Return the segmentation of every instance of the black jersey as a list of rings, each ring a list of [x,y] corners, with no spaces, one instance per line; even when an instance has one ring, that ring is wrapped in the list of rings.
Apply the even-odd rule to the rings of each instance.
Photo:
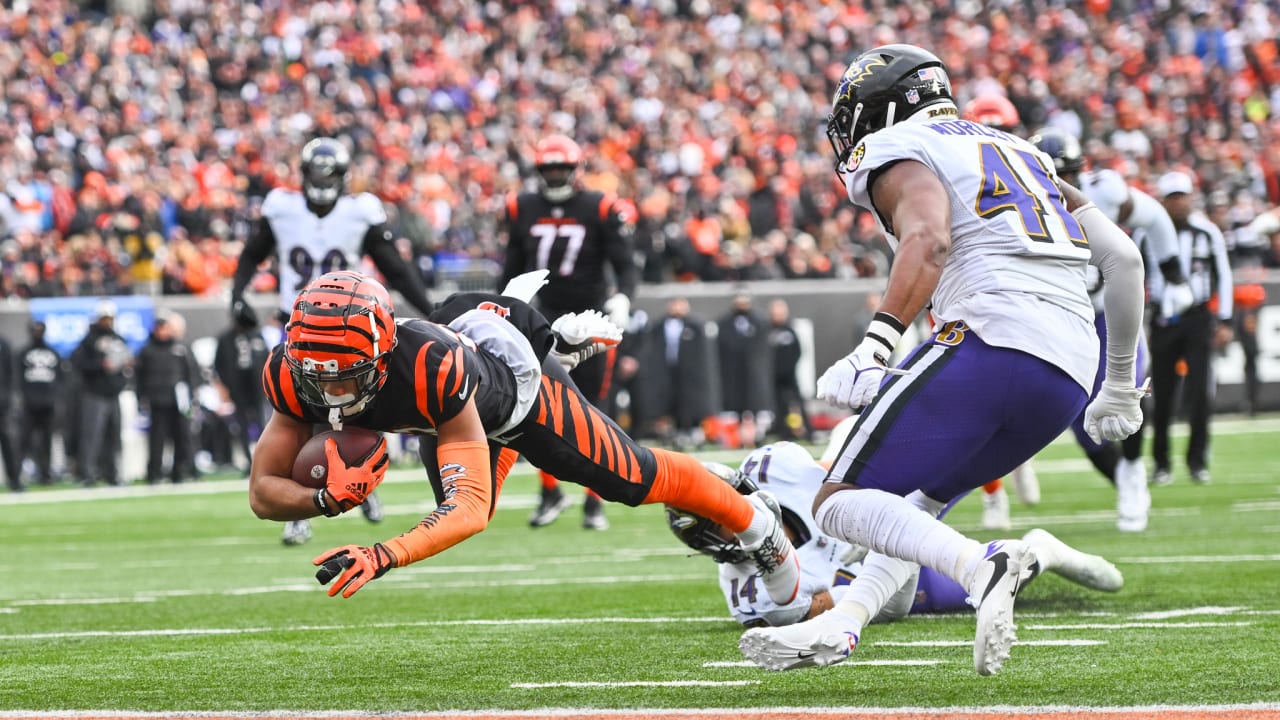
[[[387,379],[361,413],[344,418],[344,424],[380,431],[434,433],[439,425],[455,417],[473,396],[486,432],[496,430],[507,423],[514,407],[516,390],[514,377],[506,365],[480,349],[469,339],[440,324],[418,319],[397,322],[397,344],[389,355]],[[303,422],[323,424],[328,423],[328,409],[304,403],[296,391],[284,355],[284,343],[274,349],[264,370],[264,391],[276,411]]]
[[[619,201],[612,195],[593,191],[578,191],[564,203],[552,203],[539,193],[510,194],[507,203],[507,228],[508,242],[503,274],[503,283],[525,272],[546,268],[550,273],[547,286],[539,291],[536,301],[547,317],[555,318],[566,313],[601,308],[610,288],[606,265],[612,267],[618,291],[633,297],[637,276],[634,257],[630,205]]]

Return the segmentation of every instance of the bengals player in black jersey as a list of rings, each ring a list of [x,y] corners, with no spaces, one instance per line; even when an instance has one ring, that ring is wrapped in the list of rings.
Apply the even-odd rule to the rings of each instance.
[[[337,547],[315,558],[318,579],[346,598],[389,570],[428,558],[484,529],[492,515],[501,486],[518,452],[535,466],[587,486],[606,499],[630,505],[665,503],[715,520],[732,530],[765,571],[765,588],[778,603],[788,602],[798,593],[800,574],[795,551],[783,532],[777,503],[764,492],[744,497],[732,485],[688,455],[638,445],[581,395],[558,358],[615,343],[620,335],[601,314],[576,315],[581,345],[566,345],[567,330],[551,330],[545,319],[521,300],[499,295],[464,296],[445,303],[431,315],[449,324],[413,318],[396,324],[389,293],[373,279],[350,271],[326,274],[308,285],[295,304],[283,343],[275,348],[264,370],[264,389],[275,410],[255,450],[250,479],[250,507],[259,518],[281,520],[337,515],[359,505],[386,475],[385,446],[378,447],[365,462],[348,467],[330,442],[327,486],[316,491],[291,480],[292,464],[317,423],[420,435],[422,460],[440,505],[407,532],[383,542]]]
[[[543,138],[535,148],[534,164],[539,180],[539,191],[509,195],[506,207],[507,246],[502,279],[503,284],[524,272],[543,269],[549,270],[548,284],[537,295],[536,304],[544,316],[552,321],[566,314],[601,309],[621,328],[626,327],[638,276],[633,247],[634,205],[604,192],[579,190],[576,177],[584,155],[575,141],[561,134]],[[607,401],[615,353],[611,351],[580,363],[570,376],[592,404],[602,408]],[[543,472],[540,507],[530,516],[530,524],[536,528],[552,523],[569,503],[553,475]],[[607,525],[599,497],[588,491],[584,511],[584,528],[605,529]],[[609,267],[616,283],[616,292],[609,295]]]

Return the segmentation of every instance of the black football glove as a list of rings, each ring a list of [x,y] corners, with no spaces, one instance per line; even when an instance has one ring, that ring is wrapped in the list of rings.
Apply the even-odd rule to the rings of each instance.
[[[259,321],[255,310],[242,298],[237,298],[232,301],[231,311],[234,321],[241,326],[250,329],[258,326]]]

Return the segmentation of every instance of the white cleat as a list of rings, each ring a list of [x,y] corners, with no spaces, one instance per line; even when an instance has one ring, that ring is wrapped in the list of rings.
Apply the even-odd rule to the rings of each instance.
[[[1011,648],[1016,640],[1016,627],[1013,616],[1013,608],[1024,570],[1032,567],[1037,561],[1034,551],[1028,544],[1017,540],[1003,540],[988,543],[985,555],[969,584],[969,603],[977,608],[975,641],[973,652],[974,667],[980,675],[988,676],[998,673],[1010,655]]]
[[[1123,458],[1118,461],[1115,472],[1115,481],[1117,493],[1117,529],[1122,532],[1142,532],[1147,528],[1151,497],[1146,475],[1146,466],[1142,460],[1128,460]]]
[[[1032,506],[1039,504],[1041,498],[1040,485],[1031,460],[1027,460],[1012,472],[1012,479],[1016,494],[1023,505]]]
[[[372,492],[366,498],[364,502],[360,506],[362,513],[368,522],[376,524],[382,522],[385,517],[385,511],[383,503],[376,492]]]
[[[595,355],[619,344],[622,338],[622,330],[604,315],[595,309],[563,315],[552,324],[551,328],[555,341],[551,353],[567,370],[571,370],[583,361]]]
[[[982,528],[990,530],[1012,530],[1012,525],[1007,491],[1002,487],[992,493],[983,492],[983,499]]]
[[[1085,553],[1069,546],[1047,531],[1039,528],[1033,528],[1021,540],[1031,546],[1043,569],[1052,572],[1080,585],[1095,590],[1107,592],[1117,592],[1123,587],[1124,581],[1122,573],[1110,562],[1101,556]]]
[[[772,671],[782,671],[808,667],[833,665],[844,661],[857,646],[860,629],[854,619],[829,610],[808,621],[787,626],[772,628],[755,628],[745,631],[739,642],[739,647],[745,657],[761,668]]]
[[[751,544],[743,543],[743,550],[748,553],[760,571],[762,580],[771,599],[778,605],[786,605],[793,602],[799,591],[801,575],[798,555],[785,533],[780,506],[772,495],[762,490],[746,496],[746,500],[753,505],[758,513],[764,513],[771,523],[761,540]]]
[[[289,546],[295,546],[304,544],[309,541],[312,535],[311,524],[309,520],[303,519],[304,520],[289,521],[285,522],[281,540],[284,545]]]

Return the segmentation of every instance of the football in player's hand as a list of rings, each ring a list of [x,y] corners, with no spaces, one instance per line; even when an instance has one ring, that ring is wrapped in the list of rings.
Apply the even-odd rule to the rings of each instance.
[[[323,431],[313,436],[303,447],[296,458],[293,466],[292,477],[295,482],[308,487],[317,488],[325,487],[328,476],[328,464],[325,448],[325,439],[334,438],[337,444],[339,455],[350,465],[355,465],[366,459],[382,437],[380,433],[362,428],[348,427],[342,431]]]

